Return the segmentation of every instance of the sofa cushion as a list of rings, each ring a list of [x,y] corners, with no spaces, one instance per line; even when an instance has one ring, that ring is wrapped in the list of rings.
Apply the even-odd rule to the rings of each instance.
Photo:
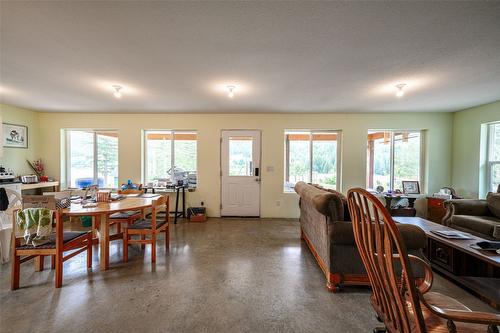
[[[349,209],[347,199],[347,197],[341,193],[335,190],[322,187],[318,185],[318,187],[319,187],[329,192],[330,193],[336,194],[340,199],[343,205],[343,213],[344,221],[351,221]]]
[[[488,207],[490,211],[495,217],[500,218],[500,193],[495,193],[489,192],[486,199]]]
[[[461,230],[466,229],[488,236],[490,238],[494,237],[500,227],[500,219],[490,216],[483,216],[461,215],[454,215],[451,219],[451,227],[455,226]]]
[[[340,198],[337,194],[331,193],[315,186],[313,186],[304,182],[298,182],[295,186],[295,190],[301,198],[301,200],[305,200],[311,203],[315,210],[316,210],[323,215],[330,217],[333,220],[341,220],[344,214],[342,203]]]

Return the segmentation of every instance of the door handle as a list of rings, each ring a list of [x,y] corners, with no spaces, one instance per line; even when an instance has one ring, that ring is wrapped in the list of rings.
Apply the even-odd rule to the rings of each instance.
[[[260,178],[256,178],[255,181],[257,182],[261,182],[261,179]]]

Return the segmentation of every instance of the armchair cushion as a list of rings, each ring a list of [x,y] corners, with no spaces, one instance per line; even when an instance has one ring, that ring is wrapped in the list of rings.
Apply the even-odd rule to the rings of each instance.
[[[453,215],[451,218],[451,227],[470,232],[480,237],[493,239],[500,238],[500,219],[492,216],[482,216],[460,215]]]
[[[498,218],[500,218],[500,193],[493,193],[491,192],[487,194],[487,196],[486,201],[489,209],[492,214]]]

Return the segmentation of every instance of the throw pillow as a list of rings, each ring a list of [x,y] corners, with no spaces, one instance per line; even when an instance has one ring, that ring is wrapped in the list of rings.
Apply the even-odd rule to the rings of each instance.
[[[489,192],[486,199],[488,207],[492,214],[497,217],[500,218],[500,193],[495,193]]]

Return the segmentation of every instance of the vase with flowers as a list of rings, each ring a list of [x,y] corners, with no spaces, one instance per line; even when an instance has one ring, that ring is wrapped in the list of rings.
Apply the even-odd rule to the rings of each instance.
[[[41,182],[45,182],[48,181],[48,177],[44,175],[44,164],[42,163],[42,159],[39,159],[32,162],[32,161],[27,160],[28,163],[31,168],[38,177]]]

